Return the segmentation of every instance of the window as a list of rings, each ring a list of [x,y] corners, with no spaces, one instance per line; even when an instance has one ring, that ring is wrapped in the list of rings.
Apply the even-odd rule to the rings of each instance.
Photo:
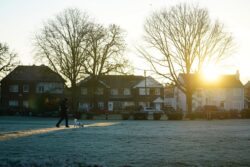
[[[96,93],[98,95],[103,95],[103,88],[97,88]]]
[[[147,103],[145,102],[139,102],[139,104],[137,104],[141,107],[147,106]]]
[[[111,89],[111,95],[118,95],[118,89]]]
[[[155,95],[160,95],[160,88],[156,88],[155,91]]]
[[[19,87],[17,86],[19,85],[10,85],[9,88],[9,92],[18,92]]]
[[[39,93],[43,93],[44,91],[44,87],[45,86],[42,85],[38,86],[37,92]]]
[[[29,85],[28,84],[24,84],[23,87],[23,92],[27,93],[28,91],[29,93]]]
[[[104,109],[104,102],[98,102],[98,108],[100,109]]]
[[[28,108],[29,108],[29,102],[27,101],[23,101],[23,107]]]
[[[78,109],[80,110],[78,111],[83,111],[84,112],[89,111],[90,107],[90,105],[91,104],[87,103],[80,102],[79,105]]]
[[[221,101],[220,103],[220,107],[223,108],[224,108],[224,101]]]
[[[131,92],[129,88],[125,88],[124,91],[124,95],[131,95]]]
[[[18,105],[18,101],[16,100],[10,100],[9,102],[9,106],[12,107],[17,107]]]
[[[145,88],[139,88],[139,95],[146,95],[145,92]],[[147,89],[147,93],[146,91],[147,95],[149,95],[149,91],[150,91],[148,87]]]
[[[87,88],[83,88],[82,86],[81,91],[81,95],[87,95],[88,93],[88,92]]]

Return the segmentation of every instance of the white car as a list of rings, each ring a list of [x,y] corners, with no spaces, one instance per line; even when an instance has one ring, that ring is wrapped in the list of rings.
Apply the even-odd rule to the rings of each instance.
[[[161,110],[159,111],[152,107],[143,107],[142,112],[145,112],[151,114],[155,113],[162,112]]]

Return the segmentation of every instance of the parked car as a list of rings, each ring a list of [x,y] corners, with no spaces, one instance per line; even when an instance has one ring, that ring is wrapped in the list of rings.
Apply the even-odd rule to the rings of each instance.
[[[154,109],[156,108],[150,107],[143,107],[141,111],[141,112],[145,112],[151,114],[156,113],[160,113],[163,111],[159,110]]]

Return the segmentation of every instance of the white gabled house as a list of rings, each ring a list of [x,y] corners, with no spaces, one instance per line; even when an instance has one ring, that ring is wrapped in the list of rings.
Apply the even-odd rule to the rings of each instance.
[[[192,103],[192,111],[198,111],[205,106],[215,106],[221,111],[226,111],[235,110],[240,111],[245,108],[244,107],[244,87],[239,78],[239,73],[234,74],[236,75],[221,75],[216,81],[210,82],[204,80],[203,77],[197,74],[191,74],[190,77],[192,77],[192,84],[195,88],[194,89]],[[186,98],[185,94],[179,89],[175,86],[174,93],[174,97],[176,101],[175,106],[173,106],[173,108],[182,110],[183,112],[187,111]],[[182,79],[183,75],[184,74],[180,74],[178,79]]]

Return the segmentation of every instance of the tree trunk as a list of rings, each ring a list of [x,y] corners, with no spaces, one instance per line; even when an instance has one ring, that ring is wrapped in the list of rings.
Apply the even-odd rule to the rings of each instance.
[[[98,107],[97,102],[97,96],[96,91],[97,93],[98,80],[94,77],[92,85],[93,90],[92,95],[92,105],[93,109],[92,107],[93,111],[97,111]]]
[[[190,114],[192,111],[192,92],[190,91],[189,90],[186,94],[186,102],[187,110],[187,114]]]
[[[76,84],[72,84],[71,91],[71,111],[74,115],[75,116],[77,117],[78,116],[77,103],[78,105],[77,98],[77,89]]]
[[[186,103],[187,109],[186,107],[187,111],[187,114],[190,114],[192,111],[192,101],[193,87],[194,85],[192,84],[190,72],[190,66],[188,62],[187,72],[186,85]]]

